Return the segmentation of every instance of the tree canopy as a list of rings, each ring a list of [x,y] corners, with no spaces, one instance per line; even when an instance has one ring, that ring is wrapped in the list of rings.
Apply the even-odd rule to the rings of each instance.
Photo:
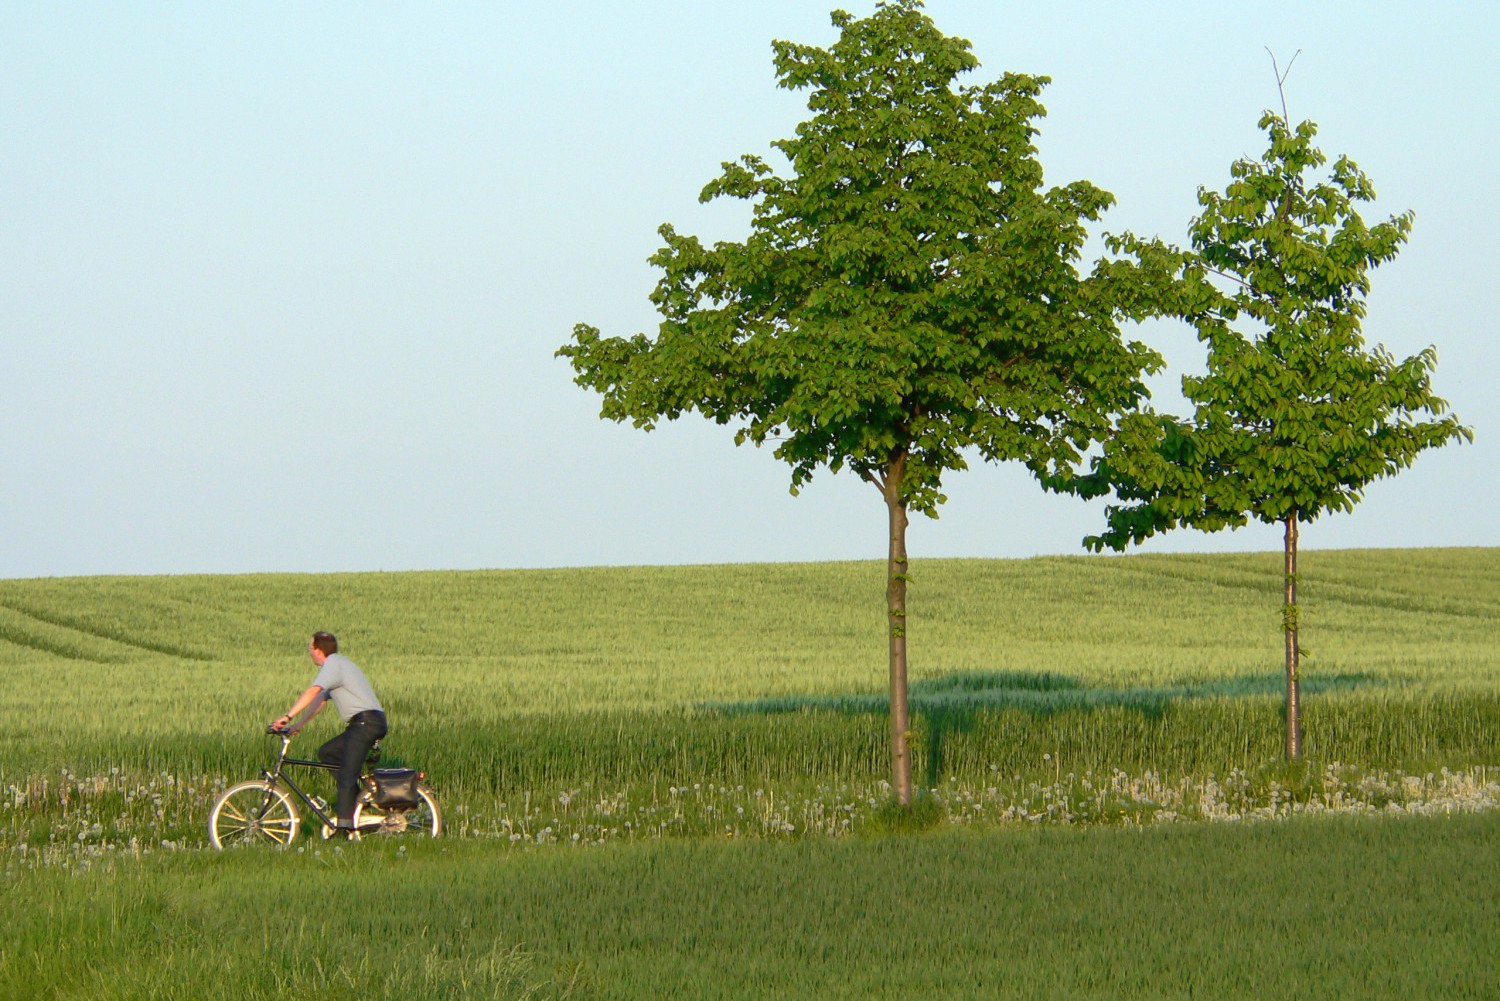
[[[1172,310],[1192,324],[1207,350],[1205,374],[1182,377],[1183,394],[1195,409],[1189,420],[1144,412],[1128,417],[1096,465],[1092,485],[1101,492],[1113,490],[1120,502],[1107,510],[1107,531],[1086,541],[1093,548],[1121,548],[1178,525],[1213,531],[1249,522],[1311,521],[1325,512],[1352,510],[1371,481],[1408,467],[1423,450],[1472,436],[1432,390],[1435,348],[1398,361],[1381,345],[1367,346],[1362,333],[1371,269],[1394,258],[1408,238],[1414,216],[1409,211],[1367,226],[1357,206],[1376,197],[1371,182],[1353,161],[1342,155],[1324,177],[1317,174],[1327,159],[1313,144],[1317,126],[1306,121],[1292,131],[1283,119],[1267,111],[1259,123],[1269,141],[1262,158],[1235,161],[1225,191],[1200,190],[1201,214],[1190,224],[1191,251],[1176,254],[1180,281]]]
[[[1102,264],[1086,278],[1076,270],[1089,221],[1097,220],[1113,196],[1085,181],[1045,189],[1034,140],[1045,78],[1010,73],[985,86],[956,86],[958,76],[978,65],[966,41],[942,35],[914,2],[884,3],[865,21],[836,11],[841,38],[828,50],[786,42],[773,43],[780,86],[808,90],[811,118],[773,146],[789,169],[783,176],[760,156],[743,156],[703,189],[702,200],[736,196],[755,205],[749,238],[707,246],[664,225],[664,246],[651,260],[663,273],[652,298],[663,318],[655,337],[601,338],[596,328],[580,324],[561,353],[572,361],[581,384],[604,393],[603,416],[647,428],[690,411],[739,428],[738,441],[775,442],[775,454],[791,466],[794,490],[821,468],[848,468],[874,482],[887,474],[894,453],[908,455],[900,496],[916,510],[931,513],[940,503],[942,474],[965,467],[965,449],[992,460],[1021,460],[1039,471],[1068,466],[1109,429],[1111,416],[1143,398],[1142,371],[1161,364],[1154,351],[1121,341],[1117,320],[1135,304],[1130,271]]]

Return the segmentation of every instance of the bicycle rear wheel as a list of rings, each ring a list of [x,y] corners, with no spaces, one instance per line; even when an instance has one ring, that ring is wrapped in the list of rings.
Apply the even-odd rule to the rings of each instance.
[[[353,818],[356,837],[423,836],[438,837],[441,833],[442,826],[440,810],[431,791],[424,787],[418,787],[420,803],[408,809],[396,809],[383,807],[362,797],[356,806]]]
[[[263,844],[284,847],[292,842],[298,833],[299,818],[291,797],[276,785],[263,780],[250,780],[230,787],[216,800],[209,818],[210,841],[213,847],[220,850],[232,846]]]

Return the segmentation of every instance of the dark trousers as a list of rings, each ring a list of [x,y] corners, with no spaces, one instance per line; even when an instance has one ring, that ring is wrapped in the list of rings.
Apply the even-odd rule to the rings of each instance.
[[[388,732],[385,713],[373,710],[358,713],[351,717],[344,732],[328,741],[319,748],[318,757],[322,763],[336,767],[337,796],[335,813],[340,827],[352,827],[352,820],[358,794],[359,780],[370,748]]]

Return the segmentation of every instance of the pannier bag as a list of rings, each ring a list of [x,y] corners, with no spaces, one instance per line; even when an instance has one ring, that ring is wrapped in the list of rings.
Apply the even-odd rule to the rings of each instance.
[[[374,802],[379,806],[386,809],[409,809],[419,805],[421,801],[418,791],[419,782],[422,773],[416,769],[400,768],[378,768],[370,772],[373,787],[370,791]]]

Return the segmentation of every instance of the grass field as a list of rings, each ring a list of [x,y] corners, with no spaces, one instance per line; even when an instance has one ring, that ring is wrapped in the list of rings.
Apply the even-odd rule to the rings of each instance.
[[[270,750],[261,729],[312,677],[304,640],[313,627],[333,628],[374,680],[393,718],[388,752],[431,771],[456,829],[529,837],[547,827],[592,839],[633,810],[632,825],[688,833],[734,832],[749,833],[838,828],[837,815],[879,796],[886,765],[882,567],[877,563],[448,573],[0,580],[0,668],[10,680],[0,717],[0,803],[25,801],[0,824],[0,841],[76,840],[80,830],[194,844],[202,837],[199,800],[220,785],[253,774]],[[1189,800],[1251,777],[1241,807],[1263,809],[1290,784],[1304,800],[1328,791],[1331,768],[1344,787],[1491,767],[1500,743],[1500,650],[1493,641],[1500,586],[1498,550],[1307,552],[1302,576],[1309,771],[1290,774],[1280,767],[1280,562],[1270,554],[927,562],[914,565],[911,634],[916,774],[926,787],[1034,815],[1050,788],[1049,816],[1157,813],[1163,804],[1130,791],[1151,776]],[[303,738],[310,743],[336,730],[330,713]]]
[[[582,851],[558,848],[511,854],[475,840],[419,843],[405,852],[367,844],[286,854],[200,852],[102,860],[85,873],[47,867],[11,873],[0,906],[0,998],[84,1001],[210,1001],[261,997],[380,998],[1111,998],[1494,998],[1500,991],[1500,968],[1492,962],[1500,894],[1500,813],[1450,818],[1330,818],[1296,823],[995,831],[950,830],[917,837],[810,839],[793,843],[673,840]]]
[[[335,996],[1036,997],[1493,996],[1496,984],[1479,944],[1495,933],[1494,899],[1500,766],[1500,550],[1305,552],[1301,582],[1308,761],[1280,760],[1280,560],[1275,554],[916,562],[911,603],[915,772],[925,791],[913,816],[888,809],[882,565],[876,563],[387,574],[0,580],[0,865],[6,885],[0,992],[43,983],[59,997],[250,997],[265,989]],[[262,729],[312,677],[306,635],[328,627],[372,677],[393,719],[387,755],[428,769],[455,839],[337,853],[312,840],[281,855],[205,853],[205,815],[216,791],[257,771],[271,750]],[[305,736],[303,750],[337,730],[329,713]],[[313,959],[325,935],[343,944],[345,959]],[[329,913],[331,898],[361,902],[358,920]],[[86,965],[66,958],[77,941],[102,943]],[[386,941],[405,942],[411,958],[393,971]],[[222,970],[209,985],[181,969]]]

